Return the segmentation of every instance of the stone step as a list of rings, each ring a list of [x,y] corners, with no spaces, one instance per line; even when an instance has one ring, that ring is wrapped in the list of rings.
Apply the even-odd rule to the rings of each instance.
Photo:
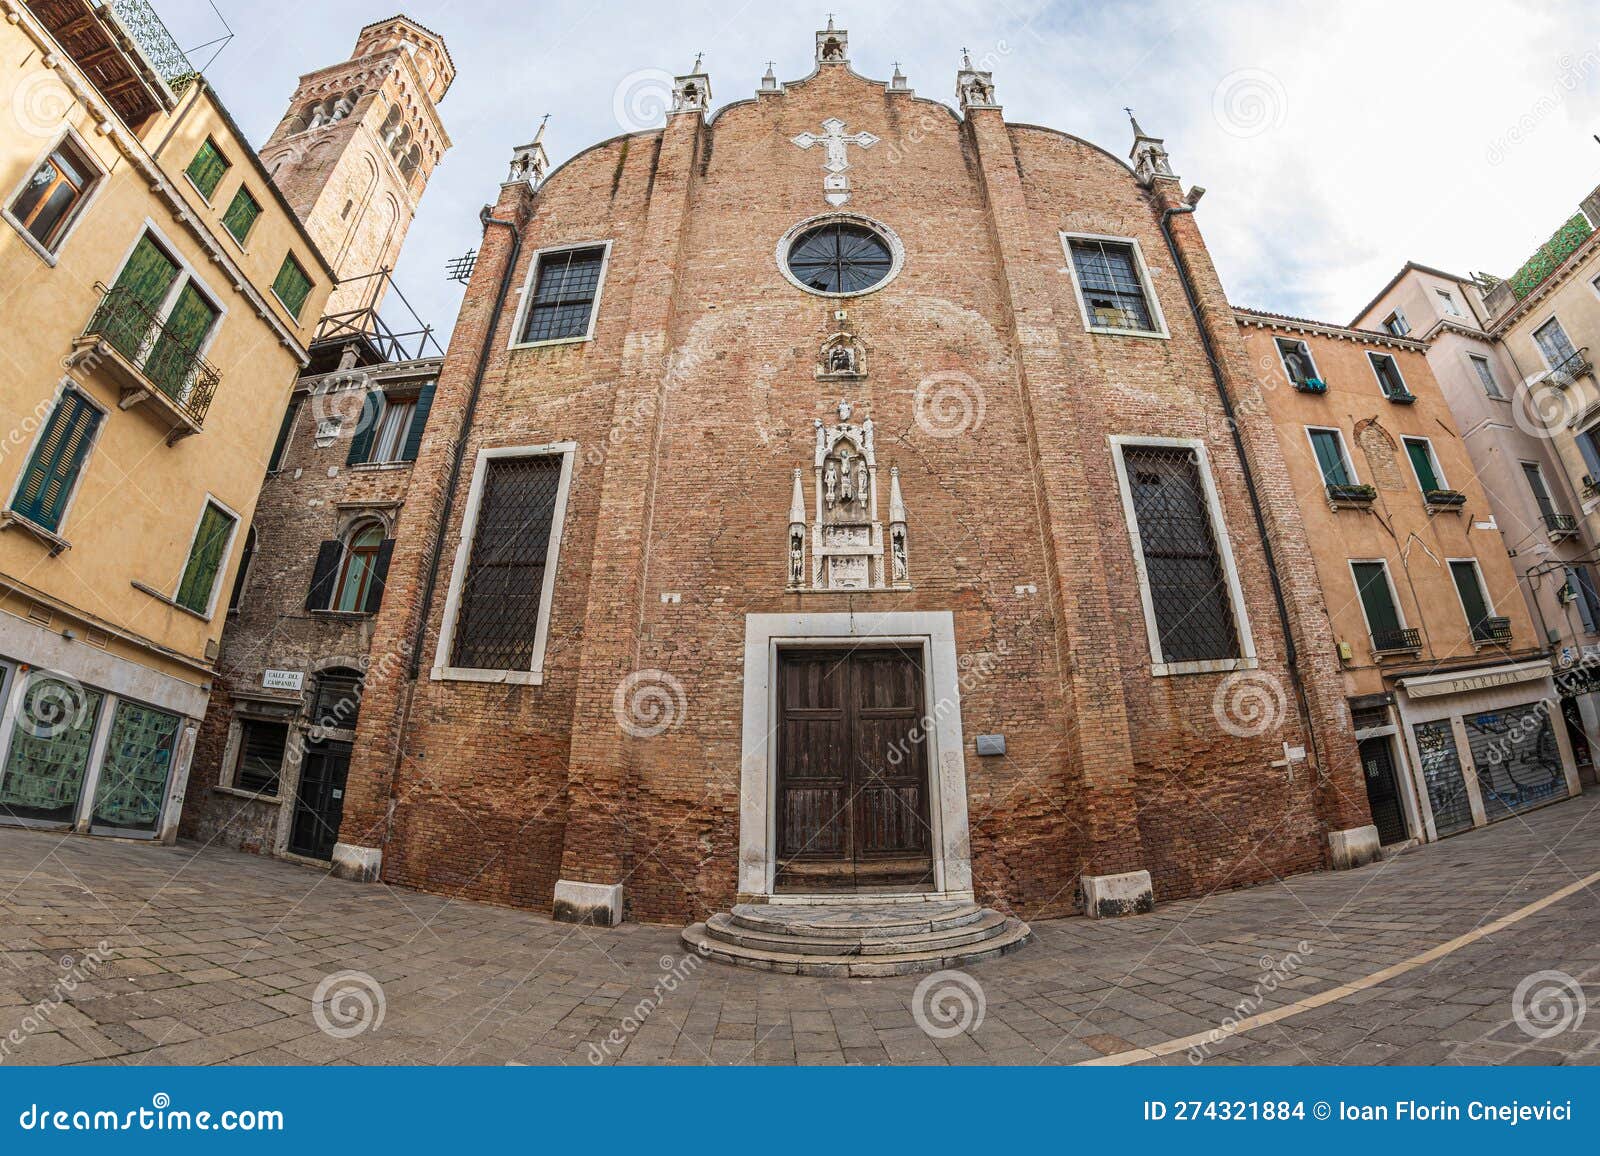
[[[892,955],[923,951],[933,951],[975,944],[1002,934],[1008,918],[1000,912],[980,909],[978,918],[956,926],[892,936],[863,936],[852,940],[835,937],[814,937],[752,930],[736,922],[727,914],[713,915],[705,924],[707,935],[720,942],[759,950],[807,955],[829,955],[863,957]]]
[[[780,936],[787,935],[807,939],[852,942],[870,938],[893,938],[951,930],[973,923],[982,917],[985,909],[971,902],[928,902],[920,906],[911,904],[834,906],[739,904],[727,916],[732,923],[747,930]]]
[[[703,956],[736,965],[788,974],[841,977],[886,977],[965,966],[1000,956],[1025,944],[1032,933],[1027,923],[1007,917],[998,933],[975,943],[882,955],[812,955],[791,951],[775,951],[725,942],[709,933],[706,923],[696,923],[682,932],[683,943]]]

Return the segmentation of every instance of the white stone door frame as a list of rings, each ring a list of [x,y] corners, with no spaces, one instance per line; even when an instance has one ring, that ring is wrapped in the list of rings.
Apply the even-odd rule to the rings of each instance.
[[[750,614],[746,616],[740,804],[739,891],[741,901],[763,899],[774,895],[777,835],[776,795],[777,753],[774,725],[777,715],[777,669],[780,650],[895,645],[921,649],[924,677],[924,729],[927,750],[929,808],[935,892],[951,898],[972,898],[969,831],[959,679],[953,616],[949,611],[857,613],[845,612],[804,614]]]

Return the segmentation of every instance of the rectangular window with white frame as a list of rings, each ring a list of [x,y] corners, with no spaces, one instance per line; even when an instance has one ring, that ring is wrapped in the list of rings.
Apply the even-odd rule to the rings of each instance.
[[[226,767],[227,777],[222,785],[233,790],[270,797],[278,796],[282,770],[289,739],[289,726],[284,721],[247,717],[241,717],[238,721],[231,759]]]
[[[1472,640],[1476,643],[1503,641],[1500,636],[1508,625],[1505,620],[1496,618],[1493,603],[1482,577],[1481,568],[1476,558],[1449,559],[1448,563]]]
[[[1497,400],[1506,400],[1495,376],[1489,358],[1476,354],[1468,354],[1468,359],[1487,397]]]
[[[48,416],[41,427],[7,503],[7,514],[40,531],[57,545],[61,544],[66,517],[77,494],[86,465],[105,422],[108,410],[69,377],[61,383]]]
[[[434,679],[531,684],[541,684],[566,506],[577,443],[563,442],[540,446],[488,449],[479,452],[452,568],[444,617],[432,673]]]
[[[1169,334],[1139,243],[1136,239],[1086,234],[1061,233],[1069,270],[1087,329],[1097,333],[1166,338]]]
[[[1352,559],[1349,564],[1368,632],[1372,652],[1376,654],[1421,650],[1420,632],[1407,627],[1393,585],[1387,562],[1383,559]]]
[[[104,183],[105,173],[92,153],[70,127],[29,170],[20,186],[13,191],[4,208],[4,216],[34,251],[52,265],[71,232]]]
[[[541,249],[533,255],[512,334],[511,348],[586,341],[593,339],[612,242],[603,241]]]
[[[1306,431],[1325,486],[1330,487],[1346,487],[1358,485],[1359,481],[1344,442],[1341,431],[1335,428],[1319,427],[1307,427]]]
[[[1410,333],[1410,326],[1403,312],[1397,308],[1386,317],[1382,323],[1383,329],[1392,335],[1398,337],[1403,337]]]
[[[1300,386],[1322,381],[1307,341],[1277,336],[1275,343],[1281,362],[1292,385]]]
[[[1441,289],[1436,289],[1435,293],[1438,299],[1442,313],[1447,316],[1459,318],[1463,315],[1451,292]]]
[[[1449,487],[1440,468],[1430,439],[1422,437],[1405,437],[1403,442],[1415,476],[1423,493],[1427,494],[1447,491]]]
[[[1392,401],[1409,402],[1416,400],[1404,380],[1395,357],[1386,353],[1368,352],[1368,360],[1384,396]]]
[[[174,595],[171,602],[209,620],[213,612],[222,575],[225,571],[233,538],[239,522],[236,514],[214,498],[208,496],[194,531],[189,552]]]
[[[1133,551],[1152,660],[1152,673],[1159,676],[1244,669],[1256,666],[1256,655],[1237,570],[1205,446],[1200,440],[1112,436],[1110,442]]]

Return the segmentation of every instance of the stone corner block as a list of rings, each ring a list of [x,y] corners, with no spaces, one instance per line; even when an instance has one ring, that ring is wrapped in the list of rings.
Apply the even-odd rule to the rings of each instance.
[[[373,882],[379,879],[383,853],[380,848],[370,848],[336,842],[331,855],[331,870],[336,877],[359,882]]]
[[[1091,918],[1110,918],[1152,912],[1155,905],[1151,877],[1147,870],[1119,874],[1096,876],[1086,875],[1080,880],[1086,915]]]
[[[623,922],[623,884],[610,885],[564,880],[557,880],[554,891],[553,918],[560,922],[611,927]]]
[[[1378,859],[1381,853],[1380,838],[1375,824],[1361,827],[1331,832],[1328,836],[1331,861],[1333,869],[1348,869],[1358,867]]]

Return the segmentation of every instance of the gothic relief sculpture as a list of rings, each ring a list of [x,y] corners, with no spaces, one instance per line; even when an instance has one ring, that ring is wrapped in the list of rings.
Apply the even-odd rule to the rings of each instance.
[[[866,349],[864,343],[856,336],[847,332],[838,332],[830,336],[822,345],[815,376],[820,380],[833,379],[853,379],[866,377]]]

